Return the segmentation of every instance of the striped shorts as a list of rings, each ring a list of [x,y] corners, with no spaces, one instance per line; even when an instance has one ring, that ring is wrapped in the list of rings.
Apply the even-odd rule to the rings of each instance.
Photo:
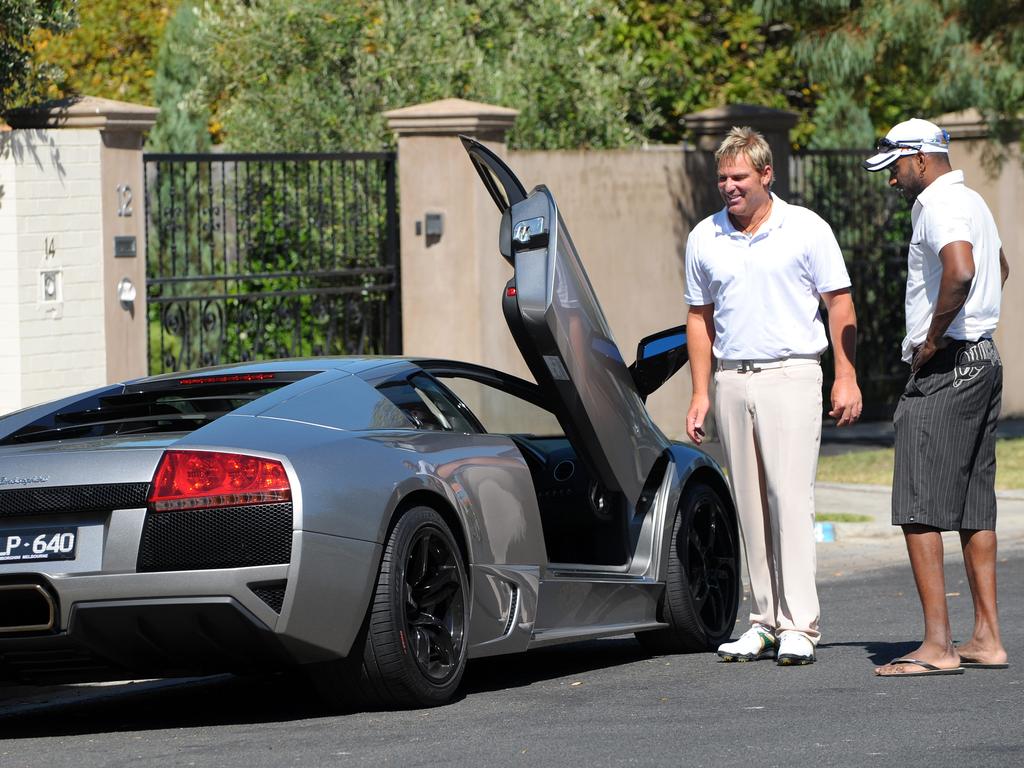
[[[952,341],[909,379],[894,414],[895,458],[892,503],[893,525],[919,524],[942,530],[994,530],[996,521],[995,474],[995,435],[1002,394],[1002,365],[995,344],[988,338],[976,342]]]

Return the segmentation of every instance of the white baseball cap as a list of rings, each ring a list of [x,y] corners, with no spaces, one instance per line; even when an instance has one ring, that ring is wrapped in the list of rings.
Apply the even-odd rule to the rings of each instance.
[[[863,168],[871,172],[883,170],[902,156],[924,153],[948,153],[949,133],[929,121],[917,118],[913,118],[895,125],[876,146],[877,153],[863,162]]]

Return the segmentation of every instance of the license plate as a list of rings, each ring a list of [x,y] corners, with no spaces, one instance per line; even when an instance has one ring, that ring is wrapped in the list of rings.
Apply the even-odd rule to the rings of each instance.
[[[0,563],[68,560],[75,559],[78,534],[78,528],[45,527],[20,530],[16,532],[8,532],[0,531]]]

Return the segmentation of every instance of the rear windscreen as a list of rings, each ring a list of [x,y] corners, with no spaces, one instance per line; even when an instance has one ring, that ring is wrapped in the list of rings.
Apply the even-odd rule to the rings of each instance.
[[[0,446],[65,439],[194,431],[237,409],[278,389],[315,373],[290,371],[285,373],[228,374],[187,377],[128,385],[118,393],[87,397],[54,411],[2,438]]]

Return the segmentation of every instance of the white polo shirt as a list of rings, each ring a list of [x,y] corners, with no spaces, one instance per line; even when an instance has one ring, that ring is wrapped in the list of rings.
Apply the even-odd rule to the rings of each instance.
[[[851,286],[841,250],[829,225],[815,213],[803,207],[788,204],[772,193],[772,213],[752,237],[734,228],[725,208],[700,222],[689,235],[685,253],[686,301],[691,306],[714,304],[715,338],[712,351],[719,360],[773,360],[798,355],[820,354],[828,345],[819,307],[820,294]]]
[[[963,171],[949,171],[937,178],[920,193],[912,208],[913,231],[908,253],[908,272],[906,292],[906,336],[902,345],[902,359],[907,362],[912,361],[913,349],[925,341],[933,316],[942,274],[939,252],[944,246],[956,241],[971,242],[975,266],[975,275],[965,304],[944,334],[954,339],[974,341],[992,334],[998,324],[1001,295],[1001,274],[999,256],[1001,242],[992,214],[979,194],[965,186]]]

